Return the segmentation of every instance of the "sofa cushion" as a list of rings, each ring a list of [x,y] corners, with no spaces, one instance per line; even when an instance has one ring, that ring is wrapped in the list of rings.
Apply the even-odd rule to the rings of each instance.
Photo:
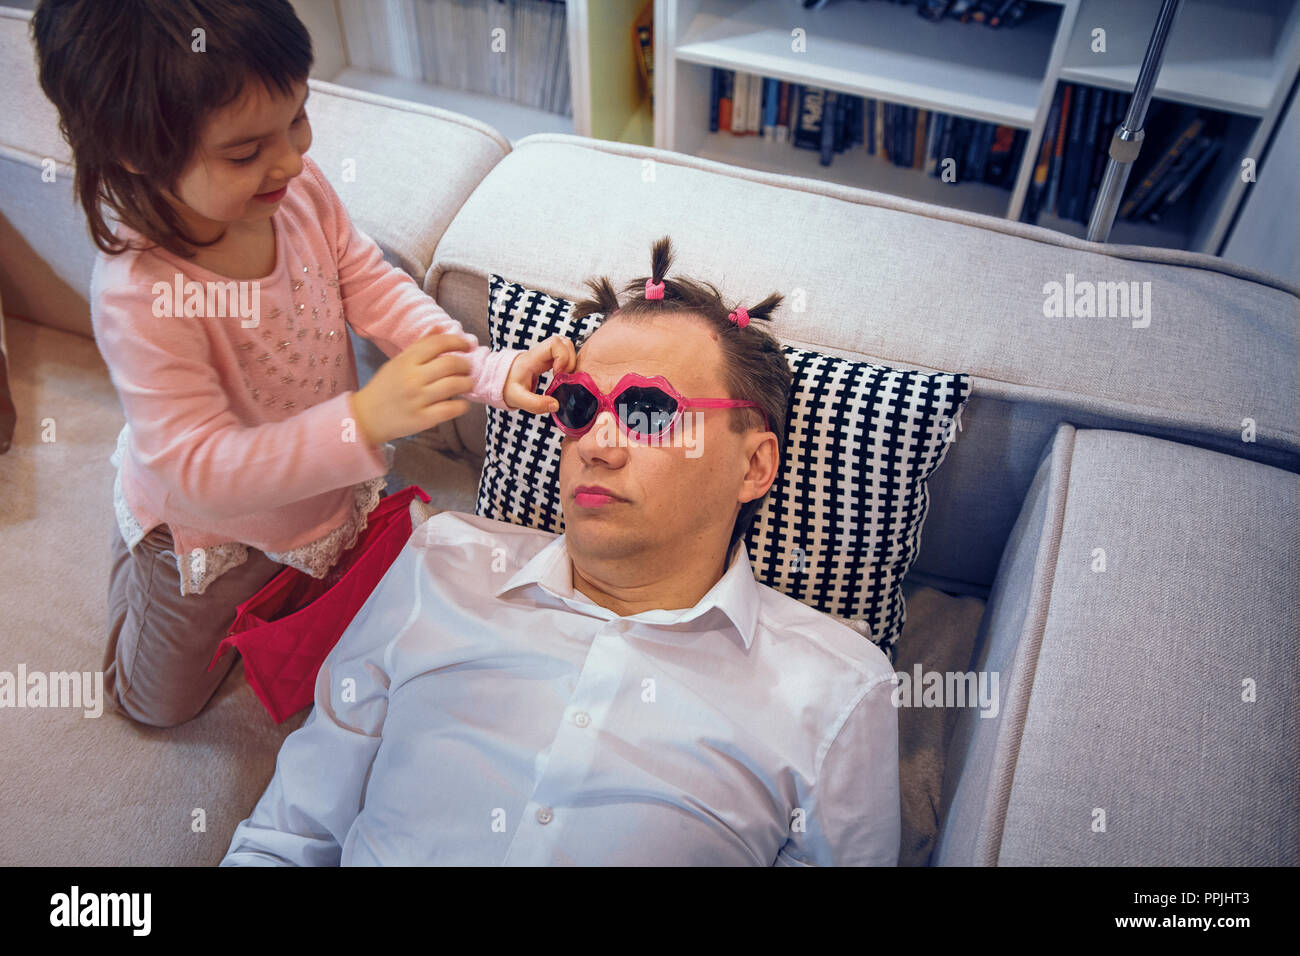
[[[554,134],[523,137],[473,192],[440,241],[426,287],[450,313],[486,342],[490,272],[565,298],[585,297],[584,280],[593,275],[644,275],[650,243],[668,232],[683,275],[716,276],[729,299],[755,302],[776,289],[790,297],[772,331],[787,344],[907,369],[970,372],[973,390],[958,436],[931,487],[933,504],[914,573],[986,590],[1044,449],[1062,419],[1085,427],[1130,429],[1300,471],[1300,425],[1294,400],[1297,382],[1300,288],[1210,256],[1170,250],[1090,243],[1040,228],[807,179],[768,174],[661,150]],[[1080,282],[1136,282],[1151,321],[1140,318],[1043,314],[1050,282],[1082,289]],[[477,406],[456,421],[462,442],[482,455],[486,412]],[[1254,441],[1243,441],[1243,420],[1255,421]]]
[[[793,376],[782,466],[745,539],[756,579],[818,610],[866,624],[866,632],[891,658],[906,615],[901,584],[914,559],[928,504],[926,481],[942,461],[970,387],[965,375],[924,374],[860,363],[786,346],[785,351]],[[489,413],[487,447],[476,513],[559,534],[563,531],[559,486],[559,464],[563,435],[548,416],[492,409]],[[558,333],[579,342],[604,321],[600,313],[572,320],[573,304],[492,275],[490,338],[493,348],[528,348]],[[538,388],[544,390],[553,378],[549,370],[540,377]]]
[[[1062,426],[1012,535],[977,639],[975,666],[998,673],[1004,700],[996,720],[960,713],[945,776],[944,824],[934,862],[959,864],[1294,865],[1300,861],[1300,757],[1296,749],[1300,611],[1295,602],[1296,568],[1300,565],[1299,480],[1293,473],[1197,448],[1128,433]]]

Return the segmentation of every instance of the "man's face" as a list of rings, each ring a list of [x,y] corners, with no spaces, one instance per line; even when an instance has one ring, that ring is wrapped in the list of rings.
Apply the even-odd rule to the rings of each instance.
[[[236,100],[209,116],[203,127],[200,141],[169,198],[180,203],[180,211],[190,223],[202,227],[239,222],[250,223],[269,218],[282,200],[285,186],[303,170],[302,158],[313,140],[305,106],[308,89],[306,83],[297,83],[290,96],[273,95],[261,83],[249,82]]]
[[[662,560],[673,552],[685,558],[695,547],[722,539],[717,558],[722,559],[733,526],[750,463],[750,451],[762,433],[737,434],[730,428],[729,416],[741,413],[725,409],[687,409],[682,417],[692,416],[694,450],[671,438],[656,445],[630,438],[621,432],[608,411],[601,412],[585,435],[564,438],[560,469],[562,506],[569,549],[575,560],[615,561],[643,555],[649,560]],[[705,323],[691,317],[669,315],[650,321],[611,319],[595,331],[578,352],[576,370],[588,373],[607,395],[627,372],[650,376],[662,375],[686,398],[726,398],[721,349]],[[576,494],[587,486],[601,486],[620,499],[597,505],[596,498]]]

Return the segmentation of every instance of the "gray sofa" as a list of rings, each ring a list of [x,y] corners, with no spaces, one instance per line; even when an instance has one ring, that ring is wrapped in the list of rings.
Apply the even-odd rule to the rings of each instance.
[[[312,81],[313,153],[360,227],[468,329],[485,341],[489,273],[573,299],[590,275],[643,275],[651,240],[671,234],[682,273],[709,279],[741,302],[786,293],[775,331],[787,343],[909,368],[969,372],[975,384],[957,436],[933,481],[920,555],[906,583],[907,614],[897,668],[998,674],[996,715],[968,708],[902,708],[903,864],[1293,864],[1300,860],[1300,759],[1297,755],[1300,416],[1296,384],[1300,287],[1216,259],[1151,248],[1095,245],[1032,227],[808,180],[768,175],[667,152],[552,134],[510,142],[474,119]],[[0,459],[0,586],[5,605],[0,670],[93,670],[100,666],[105,624],[113,443],[124,418],[84,312],[93,251],[71,194],[71,172],[52,110],[37,88],[23,13],[0,10],[0,78],[18,108],[0,115],[0,274],[19,423],[13,449]],[[306,715],[275,728],[237,668],[200,717],[172,731],[52,709],[0,711],[0,864],[215,864],[271,776],[278,744]],[[478,406],[451,424],[399,442],[389,490],[419,483],[438,508],[473,511],[486,413]],[[1046,318],[1043,308],[1049,282],[1139,283],[1150,317]],[[385,357],[371,343],[353,337],[363,383]],[[41,181],[44,158],[56,160],[55,182]],[[48,419],[58,424],[56,441],[42,440]],[[337,175],[352,159],[356,179]]]

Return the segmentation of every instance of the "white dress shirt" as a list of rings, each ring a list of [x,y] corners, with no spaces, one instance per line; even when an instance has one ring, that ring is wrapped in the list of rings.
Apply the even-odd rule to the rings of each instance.
[[[725,574],[694,607],[617,616],[574,589],[565,537],[466,514],[442,512],[418,528],[325,660],[317,678],[313,713],[283,744],[272,780],[250,817],[238,825],[222,865],[896,865],[901,841],[897,717],[891,698],[895,675],[884,653],[845,625],[755,581],[742,543]]]

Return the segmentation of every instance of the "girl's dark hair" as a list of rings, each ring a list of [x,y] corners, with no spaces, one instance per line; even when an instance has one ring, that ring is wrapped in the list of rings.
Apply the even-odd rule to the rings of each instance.
[[[615,316],[634,321],[652,321],[664,315],[692,315],[702,320],[715,332],[724,357],[723,376],[728,394],[723,397],[757,402],[777,438],[778,456],[784,452],[787,409],[793,376],[779,341],[753,321],[742,328],[727,317],[735,309],[724,304],[717,288],[710,283],[683,277],[666,278],[673,257],[670,239],[666,235],[652,245],[652,276],[633,279],[622,290],[633,295],[622,303],[606,277],[585,280],[594,297],[575,303],[572,317],[575,321],[597,313],[607,321]],[[741,506],[728,547],[728,560],[736,543],[747,532],[763,500],[763,495]],[[730,409],[730,428],[738,434],[765,427],[757,408]],[[751,319],[768,321],[784,296],[774,292],[757,305],[745,307]],[[645,299],[646,280],[664,284],[663,299]]]
[[[40,86],[58,110],[60,130],[72,151],[75,168],[74,190],[96,246],[110,255],[137,248],[115,236],[99,207],[102,202],[124,223],[152,242],[186,258],[221,239],[202,242],[187,233],[182,220],[158,189],[172,188],[196,149],[204,122],[212,112],[236,100],[248,79],[259,80],[269,90],[290,96],[294,85],[307,79],[313,60],[310,36],[287,0],[41,0],[29,24],[38,55]],[[196,53],[194,31],[201,29],[205,50]],[[129,173],[123,163],[131,163],[141,174]]]

